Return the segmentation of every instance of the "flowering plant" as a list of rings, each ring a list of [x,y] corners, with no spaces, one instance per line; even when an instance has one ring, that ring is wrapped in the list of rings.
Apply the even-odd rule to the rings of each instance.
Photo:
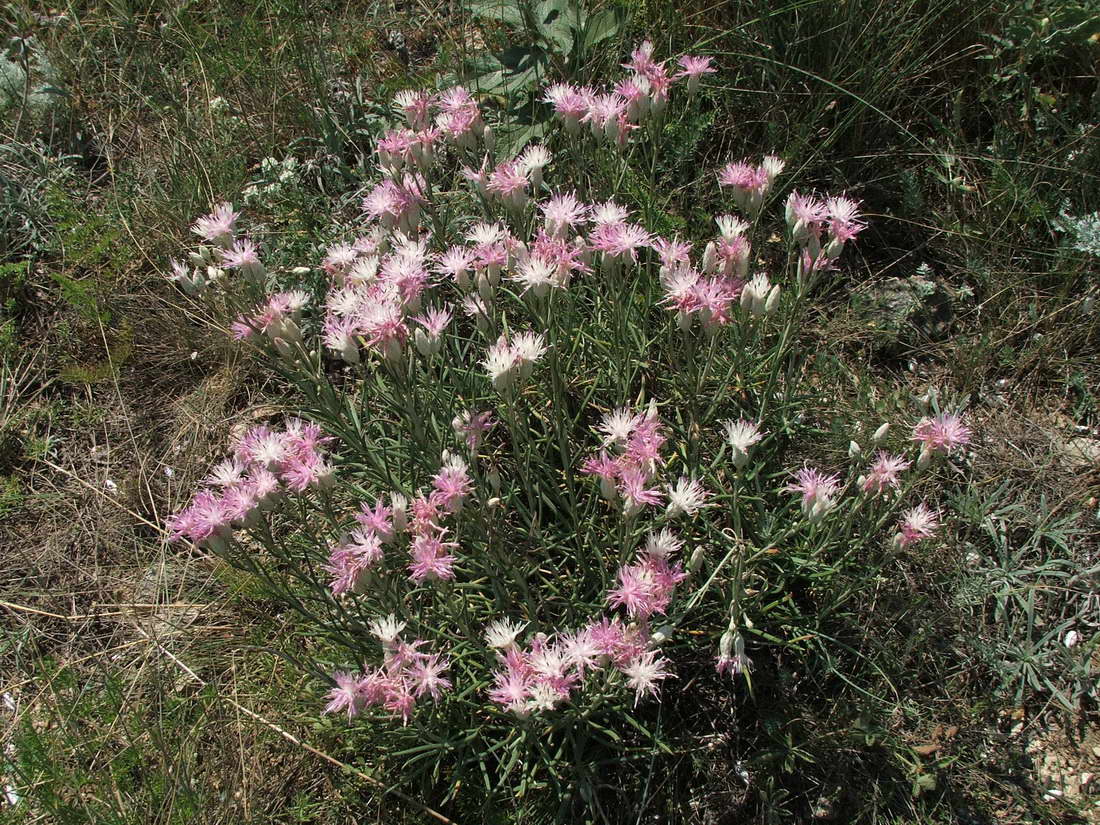
[[[318,707],[351,725],[388,734],[388,758],[423,768],[419,776],[455,795],[465,779],[489,798],[507,798],[508,790],[554,786],[569,805],[592,798],[592,765],[668,752],[659,727],[659,703],[705,679],[741,696],[751,683],[753,649],[783,644],[783,609],[768,596],[851,563],[877,563],[934,535],[939,518],[922,502],[898,517],[916,478],[970,440],[958,415],[927,416],[912,430],[918,455],[887,451],[888,425],[868,436],[874,457],[854,442],[844,467],[797,466],[814,449],[799,440],[800,374],[806,355],[794,343],[819,281],[841,267],[845,250],[866,226],[855,199],[780,190],[786,164],[778,155],[729,163],[707,178],[725,203],[697,242],[655,231],[663,214],[655,199],[623,200],[616,186],[640,160],[657,154],[674,89],[691,101],[712,68],[707,58],[683,55],[673,67],[644,42],[612,90],[553,84],[544,92],[561,132],[514,155],[499,149],[479,101],[465,88],[398,94],[393,105],[402,122],[377,141],[378,179],[364,190],[361,217],[308,268],[268,269],[259,239],[240,235],[238,213],[224,203],[193,226],[203,243],[172,278],[198,296],[220,295],[239,310],[231,334],[271,364],[300,394],[299,417],[244,433],[171,525],[174,536],[207,546],[263,579],[329,640],[310,667],[319,676]],[[775,230],[770,207],[781,201],[783,251],[760,244]]]

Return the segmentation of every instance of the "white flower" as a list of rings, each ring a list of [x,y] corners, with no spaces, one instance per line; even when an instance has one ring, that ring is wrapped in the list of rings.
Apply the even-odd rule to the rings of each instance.
[[[492,224],[481,222],[471,227],[466,236],[468,242],[479,246],[489,244],[497,243],[504,240],[508,234],[507,230],[499,223]]]
[[[391,647],[397,639],[406,626],[406,622],[399,622],[392,613],[384,618],[372,620],[370,627],[372,633],[387,647]]]
[[[517,357],[512,347],[503,336],[496,343],[490,346],[482,363],[494,386],[499,391],[504,391],[510,388],[514,382],[518,369]]]
[[[604,436],[604,446],[614,445],[619,446],[625,445],[634,429],[640,421],[640,417],[626,408],[619,408],[605,415],[598,429]]]
[[[627,683],[636,693],[635,706],[644,693],[656,696],[659,689],[659,681],[673,675],[664,668],[669,664],[668,660],[663,658],[656,658],[655,651],[649,651],[632,660],[622,671],[628,678]]]
[[[545,338],[540,334],[529,332],[524,332],[514,336],[511,347],[516,361],[521,371],[521,375],[524,379],[529,378],[535,363],[546,353]]]
[[[744,234],[749,229],[749,224],[742,219],[732,215],[723,215],[715,217],[715,221],[718,227],[720,235],[727,240],[731,240],[736,237]]]
[[[507,619],[503,619],[492,622],[485,629],[485,640],[489,647],[496,649],[506,649],[514,646],[516,637],[526,627],[528,623],[517,623]]]
[[[682,476],[675,485],[668,485],[668,503],[666,511],[669,516],[676,516],[682,513],[692,516],[700,509],[706,506],[705,501],[710,493],[702,487],[699,481]]]
[[[648,535],[646,542],[646,554],[667,558],[680,551],[683,546],[683,541],[673,532],[669,528],[664,528],[658,532],[651,531]]]
[[[551,154],[547,148],[541,144],[530,144],[522,154],[516,159],[520,168],[525,174],[529,174],[532,170],[541,169],[548,165],[551,160]]]
[[[733,450],[733,462],[738,469],[744,468],[748,461],[748,450],[763,438],[764,433],[761,432],[756,424],[742,419],[738,421],[728,421],[723,423],[727,440]]]

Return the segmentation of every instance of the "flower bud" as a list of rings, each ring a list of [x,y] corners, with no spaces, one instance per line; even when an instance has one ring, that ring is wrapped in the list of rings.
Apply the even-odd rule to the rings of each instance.
[[[272,342],[277,350],[284,358],[291,359],[294,357],[294,353],[291,347],[287,341],[280,337],[275,337]]]
[[[732,654],[735,638],[735,633],[728,629],[721,637],[719,645],[719,656],[726,659],[730,658]]]
[[[850,459],[858,458],[862,454],[862,450],[859,444],[855,441],[851,439],[848,449],[848,455]]]
[[[740,305],[743,310],[747,312],[751,312],[755,293],[751,280],[742,290],[740,297]]]
[[[715,244],[712,240],[706,246],[702,258],[702,270],[707,273],[715,271],[717,260],[717,252]]]
[[[778,284],[775,284],[770,290],[764,305],[764,314],[769,315],[773,313],[778,305],[780,292],[780,288]]]
[[[358,347],[355,337],[349,335],[344,338],[340,353],[340,357],[348,364],[357,364],[361,361]]]
[[[675,629],[670,625],[666,624],[654,631],[651,636],[650,639],[653,643],[658,645],[663,643],[669,639]]]
[[[404,532],[408,527],[407,511],[408,501],[406,497],[399,493],[395,492],[391,493],[390,504],[392,511],[392,524],[395,532]]]
[[[879,445],[883,442],[887,435],[890,427],[889,423],[884,423],[877,428],[872,437],[872,439],[875,445]]]
[[[699,545],[693,552],[689,560],[687,567],[689,572],[692,573],[698,572],[702,565],[705,558],[705,552],[703,547]]]

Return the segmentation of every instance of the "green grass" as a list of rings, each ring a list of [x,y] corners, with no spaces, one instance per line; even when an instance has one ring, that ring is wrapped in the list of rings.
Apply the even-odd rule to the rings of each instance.
[[[1094,78],[1100,23],[1084,3],[1004,2],[979,7],[954,0],[854,3],[620,3],[628,28],[579,71],[611,68],[642,36],[653,36],[662,55],[691,49],[716,55],[719,68],[698,111],[669,125],[655,179],[627,178],[625,191],[673,232],[700,229],[718,205],[710,171],[727,160],[779,151],[798,172],[798,188],[849,189],[873,216],[848,275],[833,285],[798,334],[817,399],[812,427],[826,455],[840,456],[859,424],[896,416],[931,385],[977,409],[988,434],[963,490],[944,495],[953,541],[927,557],[902,557],[870,569],[827,571],[827,596],[804,582],[773,610],[791,638],[814,637],[779,651],[734,708],[714,738],[678,752],[667,782],[654,789],[721,821],[808,821],[817,809],[857,822],[1060,821],[1073,804],[1043,801],[1004,716],[1020,707],[1028,724],[1095,725],[1081,700],[1095,682],[1095,628],[1072,650],[1060,642],[1070,627],[1085,627],[1096,580],[1096,480],[1050,454],[1050,444],[1098,423],[1100,312],[1083,313],[1084,298],[1097,290],[1097,261],[1055,227],[1060,213],[1088,214],[1100,204],[1100,112]],[[21,117],[0,158],[5,205],[0,267],[0,354],[10,361],[33,351],[33,369],[0,408],[0,452],[13,434],[14,455],[0,455],[0,514],[43,549],[62,528],[49,513],[66,501],[110,541],[72,542],[76,563],[14,550],[1,598],[69,616],[95,601],[125,601],[110,585],[89,594],[81,572],[140,568],[158,544],[151,530],[40,463],[70,465],[98,489],[118,465],[134,467],[122,503],[154,524],[183,500],[220,436],[178,440],[171,403],[227,370],[237,377],[211,421],[232,417],[252,401],[280,401],[287,388],[223,346],[216,316],[181,319],[161,278],[193,218],[216,200],[238,198],[264,158],[292,154],[305,164],[299,186],[259,215],[278,234],[286,263],[315,259],[333,198],[351,201],[380,121],[377,101],[408,85],[430,85],[471,51],[472,15],[323,3],[209,1],[172,12],[144,3],[72,3],[51,23],[13,6],[8,31],[47,53],[60,90],[56,105]],[[10,822],[341,822],[369,810],[395,822],[421,815],[340,773],[225,704],[233,696],[345,762],[360,765],[362,744],[316,718],[314,699],[280,658],[317,650],[309,625],[285,615],[249,580],[245,596],[226,597],[221,622],[237,631],[181,651],[209,685],[195,687],[170,660],[91,664],[84,657],[114,649],[111,635],[23,613],[13,640],[35,655],[3,654],[13,681],[41,680],[8,734],[27,805],[1,812]],[[942,332],[907,318],[890,332],[868,326],[867,296],[890,278],[909,280],[923,263],[951,308]],[[86,456],[107,441],[127,458],[102,467]],[[485,25],[483,37],[494,49],[522,35]],[[697,709],[673,702],[668,712],[698,724]],[[514,821],[534,820],[537,800],[519,805]],[[234,792],[250,787],[250,809]]]

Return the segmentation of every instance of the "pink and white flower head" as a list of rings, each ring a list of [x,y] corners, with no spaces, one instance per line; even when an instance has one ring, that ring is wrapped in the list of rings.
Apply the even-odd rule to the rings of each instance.
[[[805,245],[818,240],[823,229],[827,214],[825,204],[812,195],[801,194],[793,190],[788,196],[785,206],[785,213],[786,221],[791,230],[792,236],[797,243]]]
[[[403,114],[410,129],[417,130],[425,130],[428,126],[432,96],[426,92],[411,90],[401,90],[394,96],[394,104]]]
[[[519,266],[515,273],[510,279],[522,287],[521,294],[531,291],[538,298],[543,298],[547,296],[552,288],[561,288],[565,287],[558,265],[554,262],[537,255],[529,255]]]
[[[332,678],[336,686],[330,690],[327,696],[328,702],[322,712],[328,714],[345,712],[349,722],[360,712],[362,704],[358,688],[360,677],[341,671],[332,673]]]
[[[617,482],[621,474],[623,467],[619,460],[612,458],[602,449],[599,454],[585,460],[581,466],[580,473],[597,476],[600,480],[600,491],[603,498],[609,501],[614,501],[618,499]]]
[[[764,198],[771,187],[774,179],[776,163],[772,162],[767,166],[762,165],[754,166],[746,161],[729,163],[718,171],[718,181],[720,186],[731,188],[735,203],[746,213],[755,214],[762,207]],[[778,168],[782,169],[782,162],[778,161]]]
[[[541,188],[543,171],[552,159],[552,155],[545,145],[536,143],[528,145],[516,159],[516,163],[521,173],[528,177],[536,194]]]
[[[468,472],[468,466],[462,458],[456,455],[448,455],[442,468],[432,479],[433,492],[432,497],[441,509],[448,513],[458,513],[466,499],[473,490],[473,483]]]
[[[554,237],[564,237],[570,229],[581,225],[587,220],[588,208],[576,198],[575,194],[571,192],[554,195],[539,206],[544,216],[546,230],[548,234]]]
[[[627,209],[611,200],[591,206],[589,219],[596,227],[625,223],[631,214]]]
[[[699,481],[681,476],[675,485],[669,485],[667,489],[668,503],[666,509],[666,514],[671,517],[683,514],[693,516],[702,508],[707,506],[706,501],[710,494]]]
[[[753,446],[761,441],[766,433],[761,431],[756,423],[742,419],[737,421],[727,421],[723,423],[726,439],[732,451],[732,460],[737,469],[743,469],[749,461],[749,452]]]
[[[452,421],[452,427],[459,438],[463,439],[471,453],[476,453],[484,435],[496,422],[491,412],[487,411],[477,412],[470,410],[464,410],[454,417]]]
[[[488,374],[495,389],[501,392],[509,391],[514,385],[519,375],[519,366],[517,356],[512,346],[503,334],[497,341],[488,348],[486,356],[481,363]]]
[[[527,203],[527,188],[530,182],[517,162],[502,162],[490,173],[486,191],[498,197],[511,209],[520,209]]]
[[[912,440],[921,445],[921,462],[926,463],[932,454],[948,455],[958,447],[964,446],[970,442],[971,432],[960,415],[947,413],[924,418],[915,426]]]
[[[627,685],[635,691],[635,706],[644,695],[657,696],[660,688],[660,682],[667,678],[674,676],[669,669],[670,662],[653,651],[648,651],[630,662],[621,670],[627,678]]]
[[[643,40],[634,50],[631,54],[631,58],[630,62],[623,64],[623,68],[629,69],[639,75],[648,76],[656,68],[657,64],[652,57],[654,50],[654,44],[648,40]]]
[[[579,132],[582,119],[587,116],[591,103],[595,96],[594,90],[584,87],[577,88],[570,84],[558,84],[548,86],[542,101],[552,104],[556,115],[561,118],[569,134],[573,135]]]
[[[684,55],[676,60],[681,69],[674,77],[678,79],[686,77],[688,81],[687,93],[692,96],[697,91],[701,77],[706,74],[716,73],[716,69],[711,65],[712,61],[711,57]]]
[[[217,205],[210,214],[198,218],[190,229],[205,241],[227,250],[232,245],[237,221],[240,213],[234,211],[231,204],[223,202]]]
[[[356,520],[364,529],[377,536],[380,542],[391,542],[394,537],[394,528],[392,520],[393,513],[392,508],[385,505],[380,497],[372,507],[366,503],[360,504],[360,512],[355,515]]]
[[[675,238],[671,240],[655,236],[651,244],[652,249],[656,252],[661,262],[661,277],[665,278],[669,274],[690,265],[690,256],[692,249],[692,244]]]
[[[721,675],[728,674],[731,678],[751,670],[753,665],[745,652],[745,640],[740,632],[727,631],[720,639],[719,652],[716,663],[716,670]]]
[[[612,140],[617,137],[619,129],[619,118],[627,112],[628,103],[621,95],[613,94],[597,94],[590,100],[588,110],[581,121],[587,123],[593,136],[602,140]]]
[[[884,451],[878,451],[875,461],[867,475],[861,479],[859,483],[862,490],[872,495],[881,495],[900,489],[900,474],[912,464],[902,456],[889,454]]]
[[[826,221],[829,229],[829,242],[824,249],[829,258],[835,258],[839,256],[846,242],[855,238],[867,225],[860,220],[859,202],[843,196],[829,198],[825,204]]]
[[[650,531],[647,536],[644,551],[646,555],[667,559],[681,551],[684,543],[670,528],[663,528],[659,531]]]
[[[475,253],[466,247],[458,246],[452,246],[437,257],[435,271],[439,274],[452,278],[459,287],[464,290],[469,289],[471,285],[470,273],[473,268]]]
[[[646,506],[659,506],[662,501],[663,495],[658,488],[648,486],[651,482],[650,474],[638,466],[631,465],[623,468],[620,472],[618,482],[618,492],[623,500],[623,512],[625,517],[630,518],[636,515]]]
[[[939,525],[939,517],[936,511],[930,509],[922,503],[903,514],[898,524],[899,531],[894,540],[897,547],[904,548],[931,537]]]
[[[589,236],[589,242],[593,250],[602,253],[602,261],[616,271],[621,264],[629,265],[637,262],[637,249],[648,247],[653,237],[640,225],[617,222],[613,223],[598,223]]]
[[[778,284],[772,284],[766,273],[757,272],[741,292],[741,308],[751,313],[753,317],[760,318],[770,314],[778,306],[780,289]]]
[[[442,344],[442,334],[453,318],[453,312],[448,308],[430,310],[423,315],[411,319],[421,326],[414,331],[414,342],[418,350],[423,356],[428,357],[436,354],[440,351]]]
[[[325,319],[322,331],[322,339],[325,347],[334,351],[348,364],[356,364],[360,362],[359,346],[357,336],[361,332],[357,320],[350,318],[341,318],[331,315]]]
[[[617,408],[605,414],[597,428],[598,431],[604,435],[603,446],[624,449],[627,443],[637,427],[643,420],[641,415],[634,413],[629,408]]]
[[[254,279],[260,279],[267,273],[260,260],[255,243],[247,239],[237,240],[229,249],[220,249],[218,253],[223,267],[239,270],[245,276]]]
[[[534,366],[547,351],[544,335],[528,331],[525,331],[514,336],[511,345],[516,361],[521,379],[526,380],[530,378],[533,372]]]
[[[818,521],[836,506],[836,497],[840,488],[840,478],[835,475],[826,475],[815,469],[806,466],[795,473],[795,480],[786,487],[787,491],[801,494],[801,506],[804,516],[812,522]]]
[[[452,568],[457,559],[450,551],[458,547],[456,543],[443,541],[441,535],[421,534],[414,536],[410,550],[411,561],[409,565],[410,577],[414,582],[453,580],[455,576]]]

